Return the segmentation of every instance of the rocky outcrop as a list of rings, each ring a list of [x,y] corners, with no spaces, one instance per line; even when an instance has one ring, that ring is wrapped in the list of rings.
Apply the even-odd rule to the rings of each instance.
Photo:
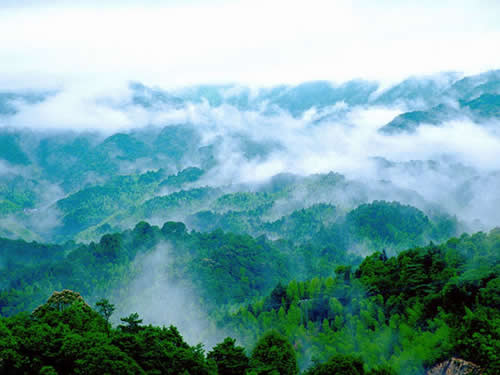
[[[483,372],[480,367],[471,362],[466,361],[462,359],[456,358],[452,358],[448,360],[440,363],[431,368],[427,373],[427,375],[481,375]]]

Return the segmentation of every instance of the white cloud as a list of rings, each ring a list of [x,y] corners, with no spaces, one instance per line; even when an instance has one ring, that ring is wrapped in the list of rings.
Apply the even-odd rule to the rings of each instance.
[[[342,81],[354,77],[397,79],[412,74],[449,70],[475,72],[498,67],[500,52],[495,46],[500,43],[500,27],[494,16],[500,9],[499,2],[481,1],[408,2],[394,1],[284,1],[242,1],[190,2],[129,2],[104,5],[100,2],[89,2],[86,7],[72,5],[68,2],[54,2],[52,7],[6,7],[0,14],[0,67],[4,75],[17,75],[21,79],[24,74],[52,75],[61,79],[139,79],[163,85],[181,85],[196,82],[219,82],[236,81],[261,84],[292,82],[323,78]]]

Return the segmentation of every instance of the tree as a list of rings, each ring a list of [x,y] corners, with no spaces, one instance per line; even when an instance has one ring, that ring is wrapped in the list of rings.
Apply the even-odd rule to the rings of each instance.
[[[55,291],[47,301],[45,304],[40,306],[33,311],[33,316],[41,316],[49,310],[62,311],[66,309],[75,303],[81,303],[84,308],[88,311],[92,309],[85,302],[80,294],[71,290],[66,289],[60,292]]]
[[[103,316],[106,321],[106,331],[109,338],[109,320],[115,309],[115,306],[108,301],[107,299],[103,298],[96,303],[96,306],[99,313]]]
[[[45,366],[41,368],[39,374],[42,375],[57,375],[57,371],[55,370],[53,366]]]
[[[275,331],[271,331],[262,337],[257,343],[253,351],[250,362],[250,366],[255,373],[260,374],[267,374],[294,375],[298,374],[298,369],[295,351],[289,341],[284,337]]]
[[[270,296],[269,309],[273,309],[278,310],[282,304],[282,300],[285,299],[286,301],[287,293],[286,289],[280,281],[275,288],[272,291]]]
[[[236,340],[227,336],[223,342],[216,345],[207,355],[207,359],[215,361],[219,375],[244,375],[249,366],[249,360],[244,351],[243,347],[235,345]]]
[[[345,283],[349,283],[351,278],[352,270],[351,271],[351,266],[338,266],[335,270],[338,279],[343,279]]]
[[[75,361],[75,374],[87,375],[110,374],[137,375],[145,374],[144,370],[137,364],[135,360],[131,358],[125,353],[121,351],[117,347],[106,344],[102,344],[91,348],[85,352],[81,358]]]
[[[138,318],[139,317],[138,313],[133,313],[128,316],[124,318],[119,319],[128,324],[126,325],[120,325],[119,328],[124,332],[131,333],[135,333],[139,332],[140,328],[140,324],[141,324],[143,320]]]
[[[366,374],[368,375],[396,375],[396,372],[391,367],[387,365],[382,365],[384,366],[379,366],[372,369]]]
[[[353,375],[365,375],[362,359],[348,355],[335,355],[329,359],[326,363],[317,364],[307,371],[305,375],[328,375],[332,374]]]

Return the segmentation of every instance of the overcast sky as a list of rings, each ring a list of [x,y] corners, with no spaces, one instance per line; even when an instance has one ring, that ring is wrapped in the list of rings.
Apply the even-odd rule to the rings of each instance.
[[[0,0],[0,82],[3,86],[32,85],[65,80],[138,80],[163,86],[210,82],[237,82],[259,85],[296,82],[317,79],[340,81],[355,78],[394,80],[413,75],[452,70],[473,73],[500,67],[500,0],[409,1],[397,0],[329,0],[325,1],[315,0],[187,1],[50,1]]]

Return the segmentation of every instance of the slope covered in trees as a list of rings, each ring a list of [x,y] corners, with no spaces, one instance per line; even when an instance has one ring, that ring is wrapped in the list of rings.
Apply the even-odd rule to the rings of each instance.
[[[394,257],[378,252],[368,257],[357,267],[337,266],[332,276],[311,278],[303,281],[293,280],[286,284],[278,283],[266,297],[265,289],[257,289],[261,297],[248,299],[249,303],[238,308],[213,309],[211,314],[219,327],[231,331],[240,338],[244,348],[236,345],[234,339],[228,338],[213,347],[206,356],[202,346],[189,346],[175,327],[157,327],[143,324],[139,314],[132,313],[115,326],[110,326],[109,319],[115,307],[106,300],[98,301],[95,312],[77,293],[66,290],[55,294],[30,314],[18,314],[1,320],[0,368],[6,373],[79,373],[96,374],[106,372],[121,374],[153,373],[234,374],[263,374],[268,373],[297,374],[300,368],[308,374],[327,374],[337,370],[347,374],[416,374],[453,355],[473,361],[490,375],[500,371],[499,301],[500,261],[500,230],[495,230],[487,234],[464,235],[441,244],[407,250]],[[182,237],[187,235],[182,225],[171,223],[161,229]],[[220,290],[212,289],[208,293],[234,303],[240,300],[238,295],[219,296]],[[253,265],[241,263],[237,256],[229,260],[250,271]],[[154,228],[141,224],[142,231]],[[204,278],[204,283],[215,283],[212,279]],[[242,281],[224,280],[234,285]],[[243,295],[251,296],[246,289]]]
[[[279,281],[288,281],[294,278],[303,279],[330,275],[336,266],[344,263],[357,264],[361,258],[355,254],[361,244],[367,249],[393,249],[425,244],[430,239],[438,240],[449,237],[456,232],[455,221],[445,218],[433,222],[419,210],[395,203],[376,202],[361,206],[339,219],[333,206],[321,205],[298,211],[273,223],[267,223],[254,219],[254,226],[247,231],[223,232],[220,225],[210,232],[189,232],[183,223],[167,222],[161,228],[141,222],[132,230],[102,236],[99,242],[86,245],[69,242],[63,245],[44,245],[20,241],[4,240],[3,257],[5,264],[0,281],[4,287],[0,292],[0,312],[7,314],[33,308],[53,290],[64,288],[77,290],[87,296],[95,296],[97,291],[111,291],[134,276],[135,259],[141,254],[149,254],[165,242],[169,247],[169,264],[165,266],[170,279],[180,282],[192,283],[197,292],[208,304],[235,303],[267,291]],[[222,228],[235,230],[239,217],[228,221]],[[264,235],[282,238],[272,241]],[[250,237],[246,232],[255,233],[260,237]]]
[[[359,80],[338,84],[322,81],[255,89],[236,85],[204,85],[168,90],[131,82],[119,97],[90,93],[83,98],[65,88],[50,94],[0,93],[0,373],[15,374],[295,374],[388,374],[421,375],[434,365],[456,357],[476,363],[487,375],[499,373],[499,278],[500,216],[498,145],[499,70],[467,77],[454,73],[409,78],[385,89],[375,82]],[[91,124],[116,119],[130,128],[112,131],[62,130],[73,115],[60,119],[60,109],[71,103],[85,111]],[[45,131],[53,122],[62,128]],[[34,118],[33,125],[19,122]]]

